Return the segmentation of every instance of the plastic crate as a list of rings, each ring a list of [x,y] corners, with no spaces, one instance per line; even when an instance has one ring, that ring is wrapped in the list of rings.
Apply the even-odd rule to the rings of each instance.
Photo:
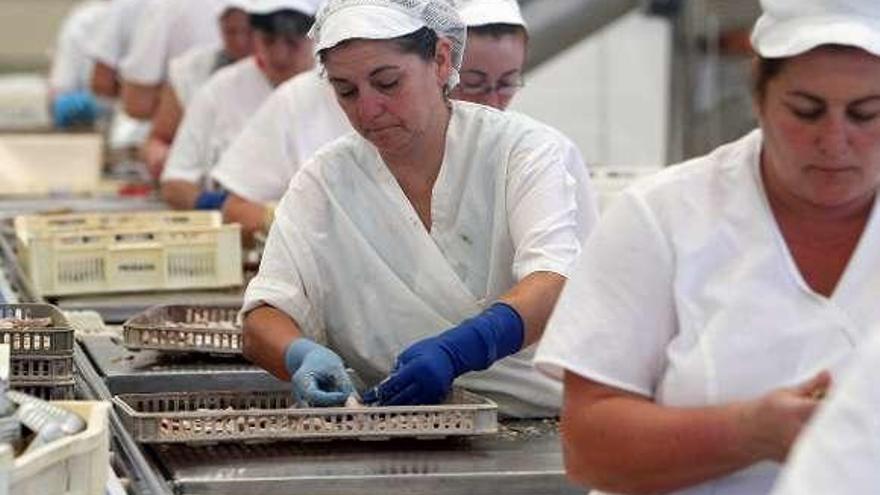
[[[67,401],[75,399],[75,382],[72,378],[71,380],[62,382],[49,383],[37,381],[10,381],[10,387],[14,390],[45,400],[54,401]]]
[[[8,134],[0,135],[0,195],[46,195],[52,193],[90,193],[99,190],[103,157],[103,138],[98,134],[60,134],[37,133],[33,134]]]
[[[165,352],[180,352],[237,355],[242,353],[242,340],[241,329],[237,322],[237,318],[240,307],[195,305],[166,305],[151,308],[129,319],[123,324],[124,343],[127,348],[136,350],[145,349],[159,350]]]
[[[100,495],[104,493],[108,473],[109,459],[109,441],[108,424],[109,402],[61,402],[57,404],[76,413],[87,421],[86,431],[55,441],[15,459],[12,472],[10,492],[19,495]]]
[[[172,212],[102,213],[16,217],[15,224],[19,260],[36,290],[43,295],[54,296],[78,294],[233,287],[242,285],[240,229],[237,224],[223,225],[220,212]]]
[[[73,380],[73,352],[67,355],[57,356],[19,356],[10,358],[10,378],[11,382],[21,381],[50,382],[51,384]]]
[[[10,329],[0,329],[0,343],[10,344],[11,355],[15,357],[24,355],[45,356],[68,355],[73,351],[74,337],[74,332],[61,311],[52,305],[35,303],[31,304],[24,303],[20,304],[6,304],[0,305],[0,319],[12,318],[23,319],[52,318],[52,323],[51,327],[41,327]]]

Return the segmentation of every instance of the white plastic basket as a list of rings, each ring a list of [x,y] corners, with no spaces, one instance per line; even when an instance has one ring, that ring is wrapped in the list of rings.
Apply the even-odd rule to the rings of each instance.
[[[10,493],[17,495],[99,495],[104,493],[109,465],[109,443],[108,422],[109,402],[58,402],[57,404],[80,415],[88,423],[85,431],[53,442],[15,459],[12,472]]]
[[[52,193],[89,193],[97,191],[100,185],[100,178],[103,159],[103,138],[97,134],[8,134],[0,135],[0,195],[44,195]]]
[[[242,285],[240,230],[237,224],[223,225],[220,212],[184,212],[98,213],[16,217],[15,224],[19,260],[36,290],[43,295],[52,296],[76,294],[233,287]]]

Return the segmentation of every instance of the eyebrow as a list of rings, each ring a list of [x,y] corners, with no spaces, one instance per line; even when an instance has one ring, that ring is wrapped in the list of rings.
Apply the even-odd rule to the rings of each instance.
[[[793,96],[804,98],[818,104],[824,104],[825,100],[812,94],[801,91],[791,91],[786,94]],[[858,106],[876,101],[880,101],[880,95],[870,95],[848,103],[848,106]]]
[[[382,72],[387,70],[400,69],[400,66],[390,65],[386,65],[375,69],[369,73],[368,77],[373,77],[378,74]],[[335,83],[352,84],[348,79],[329,76],[327,80],[331,83]]]

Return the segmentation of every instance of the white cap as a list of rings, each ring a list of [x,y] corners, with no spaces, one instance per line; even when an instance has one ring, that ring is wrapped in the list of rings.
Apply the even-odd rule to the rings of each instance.
[[[244,4],[244,9],[250,14],[262,15],[284,10],[291,10],[314,17],[323,3],[323,0],[237,0]]]
[[[761,0],[763,14],[756,24],[752,33],[752,45],[758,54],[766,58],[782,58],[796,56],[823,45],[835,44],[861,48],[880,57],[880,0]]]
[[[461,66],[466,38],[466,27],[450,0],[328,0],[317,15],[316,20],[309,34],[313,40],[316,53],[332,48],[345,41],[354,39],[386,40],[408,35],[426,27],[432,30],[440,37],[448,39],[452,45],[451,51],[453,70],[448,85],[450,89],[458,84],[458,70]]]
[[[522,15],[518,2],[515,0],[457,0],[457,7],[462,19],[468,27],[475,27],[493,24],[507,24],[527,27],[526,23]]]

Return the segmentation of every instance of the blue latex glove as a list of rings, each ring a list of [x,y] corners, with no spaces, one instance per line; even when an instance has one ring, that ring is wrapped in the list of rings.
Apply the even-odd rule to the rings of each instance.
[[[229,193],[225,191],[202,191],[196,200],[195,209],[198,210],[217,210],[221,209]]]
[[[86,91],[72,91],[57,95],[54,99],[52,106],[52,112],[54,125],[58,128],[66,128],[78,124],[92,124],[98,115],[98,102],[92,94]]]
[[[285,365],[292,378],[293,390],[298,402],[307,406],[322,407],[341,406],[354,391],[354,388],[341,358],[331,350],[305,338],[300,338],[293,341],[288,347],[285,353]]]
[[[414,343],[398,356],[395,369],[390,376],[376,387],[365,393],[362,398],[365,403],[378,403],[382,405],[434,404],[442,402],[448,394],[456,377],[467,372],[487,369],[494,362],[520,350],[524,341],[524,324],[516,310],[505,303],[495,303],[479,315],[464,321],[460,325],[435,336]]]

